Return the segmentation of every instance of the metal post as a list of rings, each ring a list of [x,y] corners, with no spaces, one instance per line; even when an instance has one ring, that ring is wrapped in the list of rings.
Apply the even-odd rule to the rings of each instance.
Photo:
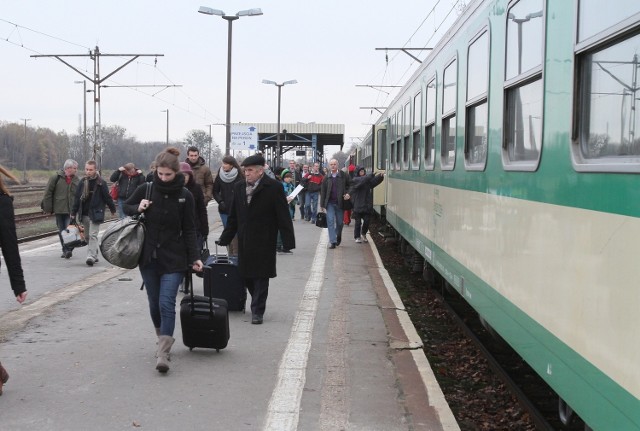
[[[279,166],[283,166],[282,154],[282,150],[280,136],[281,131],[280,130],[280,123],[281,101],[281,91],[283,84],[275,84],[278,88],[278,101],[277,124],[277,151],[278,153],[276,159]]]
[[[212,147],[212,133],[211,124],[208,125],[209,129],[209,137],[208,160],[208,164],[209,170],[211,167]]]
[[[86,80],[83,80],[83,123],[84,121],[83,130],[83,157],[86,161],[88,147],[87,136],[87,119],[86,115],[87,111],[87,99]]]
[[[169,144],[169,109],[167,109],[166,112],[166,141],[167,147]]]
[[[227,74],[227,95],[226,118],[226,132],[225,155],[230,155],[230,149],[231,133],[230,129],[231,123],[231,72],[232,50],[232,22],[240,17],[237,16],[223,16],[222,18],[228,21],[228,51]]]
[[[24,121],[24,135],[23,156],[23,183],[26,184],[27,182],[26,166],[27,162],[27,121],[30,121],[30,119],[20,119]]]

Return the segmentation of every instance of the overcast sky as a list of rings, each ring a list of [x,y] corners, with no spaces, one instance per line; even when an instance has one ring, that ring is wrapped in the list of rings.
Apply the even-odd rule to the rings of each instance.
[[[163,57],[141,57],[115,74],[105,84],[113,87],[102,88],[102,125],[122,125],[128,134],[142,141],[163,141],[166,136],[166,113],[161,111],[168,109],[170,141],[182,140],[191,129],[208,130],[211,123],[225,123],[228,23],[223,18],[196,13],[201,5],[222,10],[229,16],[241,10],[260,7],[265,15],[241,18],[233,22],[231,122],[277,123],[277,87],[260,83],[264,79],[280,82],[296,79],[299,84],[282,87],[281,123],[311,122],[345,124],[345,142],[364,136],[380,114],[359,107],[386,106],[394,95],[356,85],[396,85],[404,83],[419,65],[408,56],[396,51],[388,51],[388,64],[384,52],[374,48],[433,46],[456,16],[455,0],[401,0],[397,1],[363,0],[305,2],[290,0],[213,1],[209,0],[59,1],[40,0],[22,1],[0,0],[0,121],[21,122],[28,117],[30,126],[77,133],[83,109],[82,85],[73,82],[84,77],[54,58],[30,58],[35,54],[87,54],[97,46],[102,54],[163,54]],[[100,73],[103,78],[128,61],[131,57],[101,57]],[[65,58],[77,68],[91,76],[94,63],[87,57]],[[213,125],[213,141],[224,147],[224,126]],[[92,94],[88,93],[88,128],[93,124]],[[118,85],[166,85],[181,87],[156,87],[119,88]],[[445,24],[434,32],[444,19]]]

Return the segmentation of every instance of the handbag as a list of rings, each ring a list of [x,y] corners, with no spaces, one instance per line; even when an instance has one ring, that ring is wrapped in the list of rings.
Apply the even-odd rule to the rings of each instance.
[[[133,217],[127,217],[114,223],[106,229],[100,241],[99,246],[102,256],[112,265],[127,269],[133,269],[138,265],[144,246],[145,236],[146,230],[144,222],[144,212]],[[147,183],[146,197],[147,201],[151,195],[151,183]]]
[[[116,182],[112,184],[110,190],[110,194],[111,198],[115,201],[117,201],[119,196],[119,191],[118,182]]]
[[[322,212],[318,212],[316,218],[316,226],[322,228],[327,228],[328,226],[327,222],[326,213]]]
[[[71,248],[75,248],[85,246],[87,245],[84,234],[84,228],[83,228],[76,224],[71,224],[65,229],[61,231],[61,235],[63,243],[66,247]]]

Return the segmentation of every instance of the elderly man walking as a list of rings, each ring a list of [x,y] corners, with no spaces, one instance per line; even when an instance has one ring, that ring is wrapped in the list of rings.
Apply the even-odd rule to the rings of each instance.
[[[218,245],[228,245],[237,233],[238,237],[238,265],[239,271],[251,296],[252,324],[262,324],[268,295],[269,279],[276,277],[276,243],[279,230],[282,238],[283,247],[288,250],[295,248],[295,236],[286,198],[281,183],[265,175],[265,159],[260,155],[254,155],[247,158],[242,162],[245,178],[234,185],[234,198],[228,217],[227,224],[217,242]]]
[[[324,178],[321,185],[321,210],[327,214],[327,221],[330,245],[329,248],[334,249],[341,243],[342,235],[344,210],[343,209],[344,201],[350,199],[348,192],[350,184],[350,176],[338,169],[338,162],[335,158],[329,161],[329,172]]]
[[[64,244],[61,232],[69,226],[70,222],[70,216],[75,194],[79,181],[77,174],[78,163],[75,160],[69,159],[64,162],[63,168],[50,178],[47,184],[42,202],[42,208],[45,213],[55,214],[56,223],[59,237],[62,248],[62,253],[61,258],[71,259],[73,249]]]

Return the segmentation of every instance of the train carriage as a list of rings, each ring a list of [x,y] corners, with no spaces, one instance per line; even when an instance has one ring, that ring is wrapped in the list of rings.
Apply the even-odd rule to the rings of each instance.
[[[497,0],[472,2],[405,85],[365,139],[360,151],[371,145],[371,165],[388,172],[376,206],[409,244],[506,340],[557,393],[566,413],[573,409],[592,429],[615,430],[640,429],[640,340],[636,328],[640,327],[640,265],[634,264],[640,254],[640,188],[636,184],[640,170],[640,138],[634,132],[640,125],[639,100],[640,2],[628,0],[592,1]]]

